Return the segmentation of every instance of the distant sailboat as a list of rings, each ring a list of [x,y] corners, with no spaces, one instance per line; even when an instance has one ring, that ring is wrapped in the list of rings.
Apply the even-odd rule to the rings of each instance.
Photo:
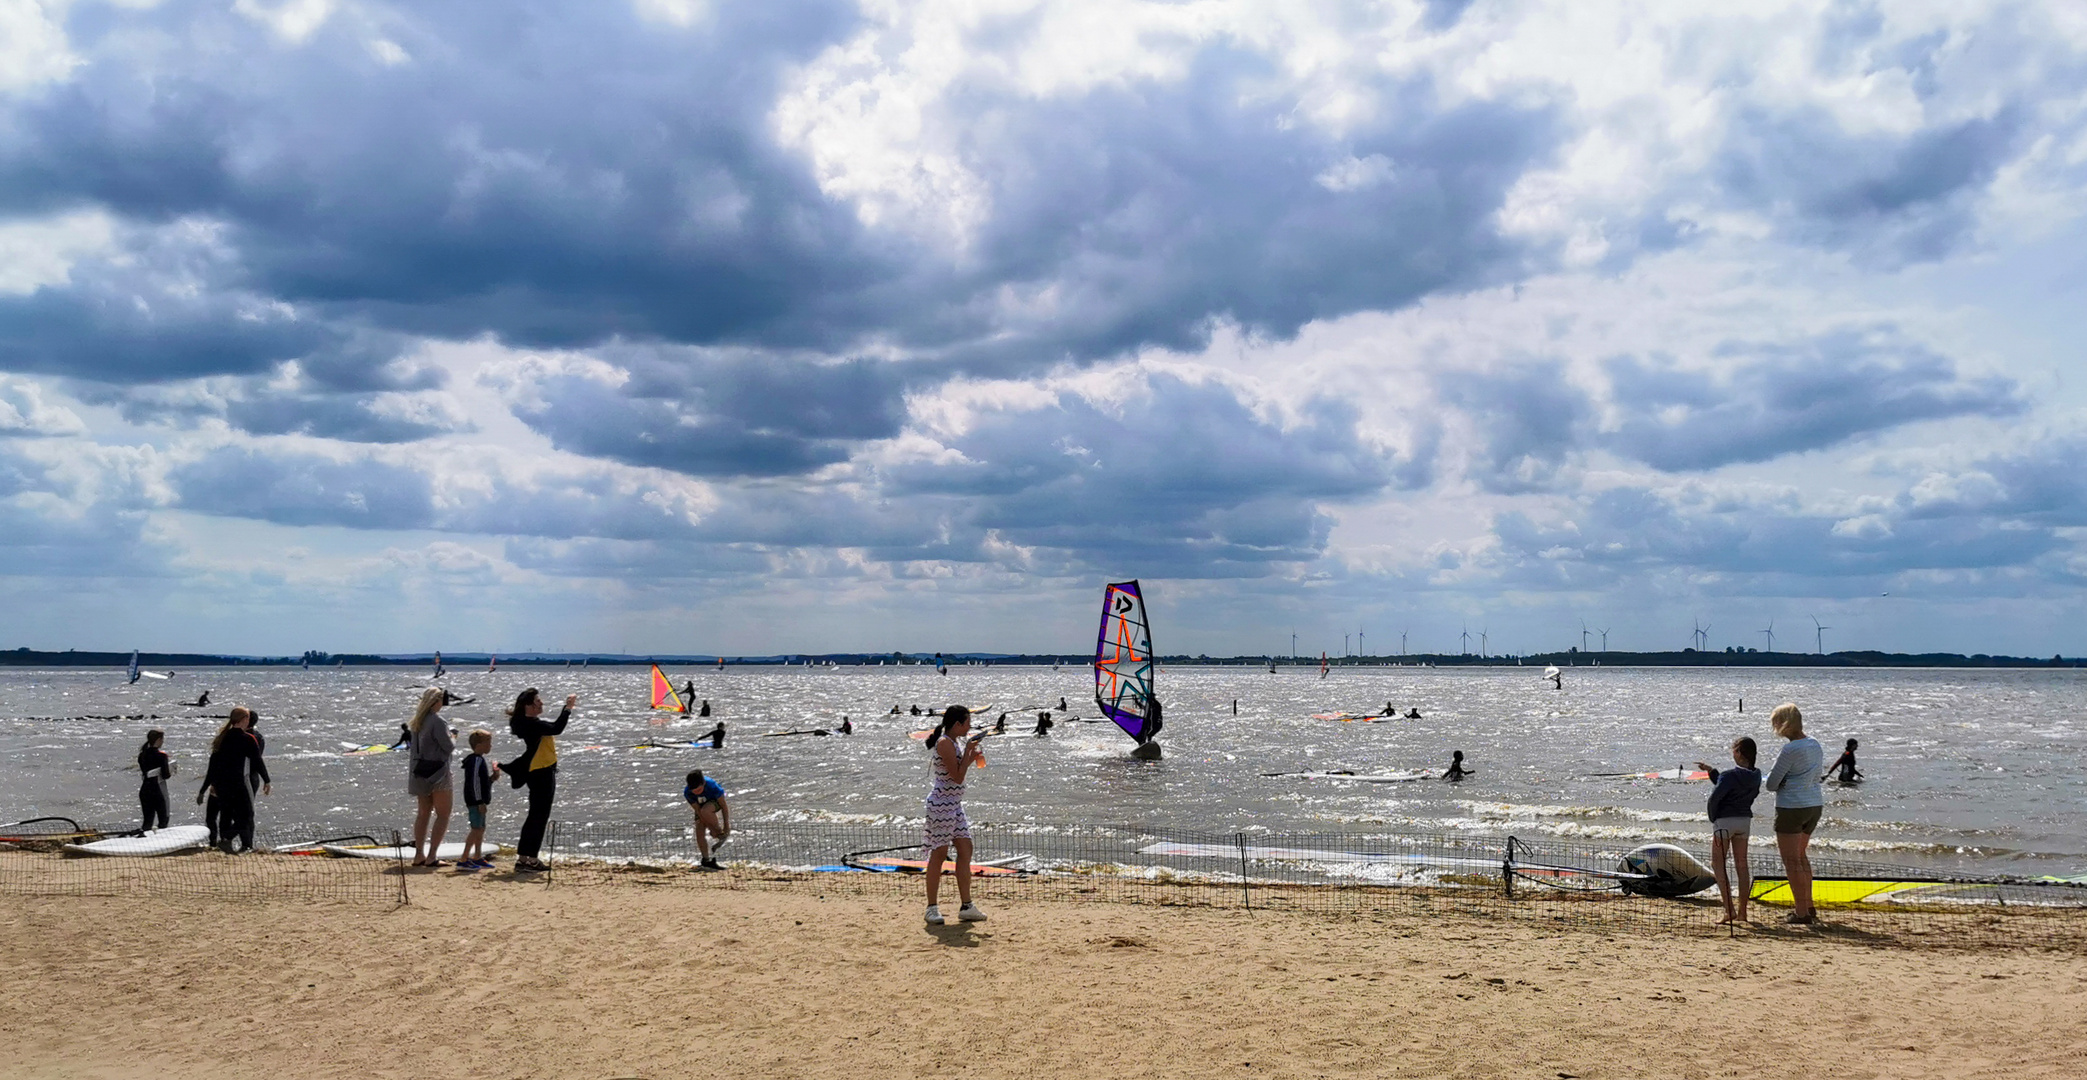
[[[497,665],[497,658],[489,654],[488,673],[494,673]]]
[[[438,679],[443,677],[446,673],[443,663],[441,654],[438,649],[434,654],[434,671],[432,677]]]

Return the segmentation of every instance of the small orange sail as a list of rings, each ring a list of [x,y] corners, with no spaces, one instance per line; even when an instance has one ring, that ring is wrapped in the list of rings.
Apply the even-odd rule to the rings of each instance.
[[[671,683],[656,664],[651,667],[651,708],[656,709],[665,709],[684,713],[688,711],[686,706],[681,700]]]

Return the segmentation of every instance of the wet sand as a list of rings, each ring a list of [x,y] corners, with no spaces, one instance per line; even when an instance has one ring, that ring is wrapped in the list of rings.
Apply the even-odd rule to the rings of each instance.
[[[552,888],[434,872],[414,875],[412,906],[398,908],[9,897],[0,907],[0,1028],[10,1077],[840,1077],[938,1075],[985,1077],[1417,1076],[1575,1078],[1662,1076],[2007,1077],[2087,1075],[2087,956],[1885,948],[1766,935],[1735,940],[1549,929],[1472,919],[1218,911],[1100,903],[989,903],[990,922],[925,928],[916,894],[852,895],[627,885]]]

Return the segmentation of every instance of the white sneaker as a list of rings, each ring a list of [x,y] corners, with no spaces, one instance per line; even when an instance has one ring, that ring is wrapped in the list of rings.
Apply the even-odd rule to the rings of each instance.
[[[943,925],[945,920],[937,905],[931,905],[927,908],[925,920],[928,925]]]
[[[988,917],[985,913],[972,904],[967,903],[961,906],[957,916],[960,921],[967,922],[985,921]]]

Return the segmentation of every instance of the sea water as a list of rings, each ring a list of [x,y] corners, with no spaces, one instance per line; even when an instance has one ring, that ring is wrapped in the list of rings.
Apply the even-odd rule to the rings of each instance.
[[[989,726],[1004,711],[1012,737],[987,740],[988,766],[966,786],[973,821],[1034,824],[1127,823],[1232,832],[1433,831],[1703,845],[1708,783],[1602,776],[1729,762],[1728,743],[1749,734],[1761,744],[1764,773],[1782,744],[1766,723],[1777,702],[1798,702],[1831,761],[1848,737],[1860,738],[1861,785],[1829,786],[1818,848],[1848,857],[2038,875],[2087,872],[2087,673],[2070,670],[1902,670],[1570,667],[1557,691],[1533,668],[1335,667],[1166,667],[1158,676],[1166,717],[1163,761],[1129,759],[1129,740],[1111,724],[1067,721],[1096,716],[1088,668],[998,665],[950,667],[698,667],[667,672],[713,706],[713,719],[651,711],[645,667],[512,667],[496,672],[451,669],[440,685],[477,701],[444,710],[452,727],[494,731],[496,761],[519,752],[501,712],[523,686],[540,687],[551,709],[570,692],[581,701],[561,746],[558,818],[601,823],[679,820],[684,773],[702,767],[728,787],[737,825],[813,820],[918,822],[930,768],[910,708],[966,704]],[[349,757],[350,746],[392,742],[431,674],[422,668],[223,668],[183,669],[171,680],[128,683],[117,669],[0,670],[0,821],[61,814],[94,824],[126,823],[137,816],[135,754],[147,727],[163,727],[176,765],[174,822],[200,821],[193,799],[219,718],[234,703],[259,710],[274,787],[259,812],[270,825],[319,829],[411,826],[405,752]],[[1373,784],[1263,774],[1347,769],[1370,774],[1445,767],[1453,750],[1465,751],[1469,780]],[[729,726],[725,750],[638,750],[640,742],[694,739],[717,719]],[[509,839],[519,822],[522,794],[496,783],[494,839]],[[1313,713],[1378,713],[1388,704],[1421,717],[1360,724],[1314,719]],[[760,738],[764,732],[836,727],[847,715],[855,735]],[[1047,739],[1026,737],[1044,707],[1060,723]],[[211,706],[183,707],[207,688]]]

